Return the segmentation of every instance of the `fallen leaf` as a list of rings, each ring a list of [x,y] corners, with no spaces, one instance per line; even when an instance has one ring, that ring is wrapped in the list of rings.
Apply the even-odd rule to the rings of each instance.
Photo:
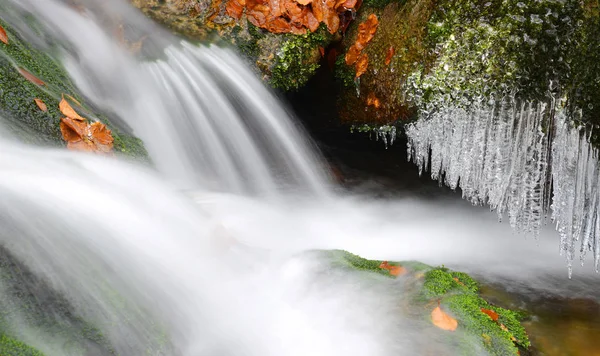
[[[19,72],[24,78],[33,83],[41,86],[46,84],[41,80],[26,70],[22,68],[19,67],[18,70]]]
[[[226,11],[228,15],[238,20],[242,17],[244,7],[237,1],[235,0],[231,0],[227,2],[226,7]]]
[[[465,284],[460,281],[457,277],[453,277],[453,280],[459,284],[460,285],[465,286]]]
[[[385,65],[388,66],[389,66],[393,57],[395,53],[395,50],[393,46],[390,46],[387,52],[385,60]]]
[[[384,269],[389,271],[390,275],[395,276],[403,275],[408,272],[407,271],[404,267],[397,265],[390,265],[387,261],[383,261],[379,266],[379,268]]]
[[[67,148],[71,150],[95,152],[100,153],[108,153],[112,152],[114,139],[112,136],[111,131],[103,124],[99,122],[95,122],[90,125],[85,122],[76,120],[68,117],[61,118],[60,127],[63,138],[67,143]]]
[[[451,331],[455,331],[458,325],[457,320],[453,318],[442,310],[438,305],[431,313],[432,323],[437,327],[441,329]]]
[[[297,3],[301,5],[307,5],[311,3],[312,3],[313,0],[296,0]]]
[[[46,105],[41,99],[37,98],[35,98],[34,101],[35,103],[41,111],[46,112],[48,110]]]
[[[318,47],[321,57],[324,57],[325,55],[325,51],[324,47],[320,46]]]
[[[356,73],[355,78],[358,78],[363,75],[366,71],[368,67],[368,57],[366,53],[362,53],[359,57],[356,63]]]
[[[374,92],[370,92],[367,97],[367,106],[373,106],[377,109],[379,109],[380,105],[380,103],[379,99],[375,96]]]
[[[69,118],[80,121],[85,121],[85,118],[81,117],[70,105],[65,99],[63,95],[62,98],[59,104],[59,109],[63,115],[67,116]]]
[[[483,308],[481,308],[481,312],[482,312],[488,315],[493,321],[497,321],[499,318],[499,316],[495,311]]]
[[[503,324],[500,324],[500,328],[505,331],[510,333],[510,332],[507,327]],[[511,341],[515,342],[519,341],[512,335],[510,336],[511,340]]]
[[[352,45],[347,52],[345,57],[345,61],[347,65],[351,65],[355,64],[361,52],[361,51],[357,46],[353,45]]]
[[[9,43],[8,36],[4,28],[0,25],[0,41],[8,45]]]

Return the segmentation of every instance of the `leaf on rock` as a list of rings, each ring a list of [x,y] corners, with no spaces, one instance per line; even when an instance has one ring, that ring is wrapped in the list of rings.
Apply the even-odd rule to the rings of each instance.
[[[481,308],[481,312],[482,312],[488,315],[493,321],[497,321],[499,318],[499,316],[495,311],[483,308]]]
[[[87,136],[87,124],[84,122],[78,121],[68,117],[66,117],[61,119],[60,126],[61,131],[64,140],[68,143],[73,143],[81,141],[85,137]]]
[[[356,73],[355,78],[358,78],[363,75],[366,71],[368,67],[368,57],[366,53],[362,53],[359,57],[356,63]]]
[[[393,57],[395,53],[395,50],[393,46],[390,46],[387,52],[385,60],[385,65],[388,66],[389,66]]]
[[[380,107],[380,102],[379,100],[374,93],[375,92],[370,92],[367,97],[367,106],[373,106],[377,109],[381,108]]]
[[[46,112],[48,110],[46,105],[41,99],[37,98],[35,98],[34,101],[35,103],[41,111]]]
[[[21,75],[26,79],[31,82],[37,85],[38,85],[42,86],[46,84],[41,80],[23,68],[19,67],[18,70]]]
[[[236,0],[231,0],[227,2],[226,7],[227,14],[233,18],[237,20],[239,20],[241,17],[243,13],[244,6],[241,4]]]
[[[8,45],[9,43],[9,42],[8,36],[4,28],[0,25],[0,41]]]
[[[61,113],[69,118],[80,121],[85,121],[85,118],[81,117],[71,106],[65,99],[63,95],[61,100],[59,104],[59,109]]]
[[[407,273],[407,271],[404,267],[397,265],[390,265],[387,261],[383,261],[379,266],[379,268],[388,270],[391,276],[398,276],[403,275]]]
[[[97,151],[105,153],[112,152],[114,139],[110,130],[103,124],[99,122],[95,122],[90,125],[89,131],[92,141],[95,145]]]
[[[431,312],[431,316],[432,322],[435,326],[441,329],[451,331],[455,331],[458,325],[457,320],[453,318],[445,312],[438,306]]]

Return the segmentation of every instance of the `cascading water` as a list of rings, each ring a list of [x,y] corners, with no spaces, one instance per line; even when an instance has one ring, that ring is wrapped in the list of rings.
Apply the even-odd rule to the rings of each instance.
[[[299,128],[292,123],[287,113],[273,96],[234,54],[228,50],[216,47],[197,47],[184,43],[172,45],[177,40],[152,24],[121,1],[111,0],[100,5],[90,1],[90,8],[99,11],[94,13],[87,11],[82,14],[54,0],[19,1],[13,1],[19,10],[13,12],[14,26],[20,28],[27,27],[20,21],[23,11],[30,12],[44,25],[52,43],[63,47],[63,61],[80,89],[99,106],[109,112],[115,112],[143,141],[158,169],[187,188],[210,187],[230,192],[274,195],[281,185],[295,186],[303,191],[321,195],[326,194],[326,177]],[[148,35],[145,56],[159,58],[141,65],[96,23],[116,15],[125,14],[134,31]]]
[[[79,86],[95,104],[120,118],[143,139],[160,174],[129,162],[57,150],[28,148],[0,138],[0,245],[0,257],[10,253],[40,280],[32,285],[42,295],[51,289],[64,296],[70,307],[104,332],[96,346],[73,346],[65,335],[55,335],[46,325],[30,328],[26,315],[3,313],[18,337],[49,355],[97,354],[210,356],[245,355],[302,356],[418,354],[426,348],[437,354],[458,354],[444,335],[423,333],[431,325],[411,312],[410,303],[389,290],[403,290],[404,284],[394,280],[379,286],[359,276],[331,270],[327,262],[306,252],[313,249],[345,248],[371,257],[403,260],[416,259],[427,263],[463,266],[472,264],[480,271],[488,270],[534,282],[549,273],[560,274],[562,266],[552,251],[552,235],[542,232],[538,247],[511,235],[501,225],[491,229],[489,216],[453,201],[433,204],[409,198],[385,203],[353,198],[324,199],[328,189],[319,162],[279,104],[231,52],[218,48],[200,48],[184,43],[173,44],[173,38],[145,25],[135,28],[155,35],[146,54],[155,61],[138,61],[126,53],[99,26],[107,13],[86,12],[82,15],[54,0],[10,0],[19,10],[5,15],[26,34],[25,24],[19,24],[21,11],[32,12],[62,51],[62,59]],[[85,5],[121,13],[135,24],[147,24],[120,1],[89,2]],[[289,202],[284,195],[276,201],[261,198],[289,191],[294,199],[298,189],[315,193],[315,199]],[[0,284],[0,305],[5,312],[19,297],[5,295],[6,286]],[[236,193],[258,193],[260,199]],[[518,274],[526,267],[531,275]],[[46,40],[31,40],[43,46]]]

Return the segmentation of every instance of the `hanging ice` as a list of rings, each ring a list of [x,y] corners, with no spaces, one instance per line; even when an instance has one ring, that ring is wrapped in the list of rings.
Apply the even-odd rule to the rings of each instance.
[[[566,257],[570,273],[572,260],[576,257],[577,244],[582,264],[588,250],[593,251],[596,271],[600,260],[600,206],[598,151],[591,146],[582,128],[573,127],[563,111],[557,109],[555,103],[532,103],[518,102],[511,99],[502,99],[492,104],[486,103],[475,104],[468,109],[447,108],[423,117],[407,127],[408,145],[408,156],[418,165],[420,173],[430,168],[432,178],[444,183],[453,189],[460,187],[464,198],[475,204],[487,204],[498,213],[499,217],[507,216],[512,227],[536,235],[549,214],[560,235],[560,250]]]

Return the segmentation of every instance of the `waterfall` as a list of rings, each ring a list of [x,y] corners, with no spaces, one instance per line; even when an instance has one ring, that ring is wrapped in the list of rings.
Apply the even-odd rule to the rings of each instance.
[[[553,102],[549,103],[520,102],[509,98],[496,101],[476,103],[467,109],[452,107],[442,109],[424,117],[407,128],[408,144],[408,155],[419,167],[420,173],[430,168],[432,179],[438,180],[453,189],[460,187],[463,197],[477,205],[488,204],[501,218],[506,215],[512,228],[536,235],[549,216],[560,235],[560,252],[565,255],[571,275],[571,264],[578,248],[582,265],[587,251],[593,251],[596,270],[600,259],[599,181],[598,150],[592,147],[583,129],[575,126],[567,117],[566,112]]]
[[[27,25],[22,22],[22,12],[31,12],[44,27],[47,42],[62,48],[62,60],[77,85],[93,103],[108,113],[114,113],[142,139],[157,168],[179,185],[194,189],[201,187],[236,193],[276,196],[283,186],[316,195],[327,195],[327,176],[321,166],[314,149],[291,119],[290,115],[238,57],[227,49],[214,46],[196,46],[179,40],[157,27],[123,1],[83,1],[88,9],[80,13],[56,0],[9,0],[20,10],[5,14],[12,25],[27,33]],[[135,33],[145,37],[143,59],[134,58],[125,48],[120,47],[106,23],[125,14],[128,23],[120,24]],[[32,42],[40,42],[39,38],[32,38]]]

